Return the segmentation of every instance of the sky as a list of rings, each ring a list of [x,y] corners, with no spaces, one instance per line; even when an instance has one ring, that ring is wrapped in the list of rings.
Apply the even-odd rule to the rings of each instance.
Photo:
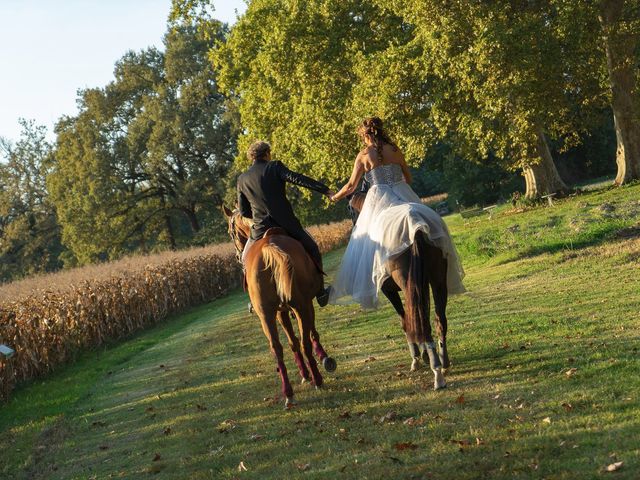
[[[0,0],[0,136],[16,141],[20,133],[18,118],[33,119],[38,124],[46,126],[52,139],[53,124],[63,115],[74,115],[77,111],[76,104],[77,90],[91,87],[102,87],[112,80],[114,63],[128,50],[140,50],[153,45],[161,47],[172,0]],[[234,24],[237,10],[241,15],[247,7],[243,0],[213,0],[216,18]]]

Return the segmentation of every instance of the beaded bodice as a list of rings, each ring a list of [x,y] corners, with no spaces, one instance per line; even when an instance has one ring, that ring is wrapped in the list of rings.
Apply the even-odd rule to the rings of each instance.
[[[375,168],[365,173],[365,179],[372,185],[392,185],[403,181],[404,177],[400,166],[396,164],[386,164]]]

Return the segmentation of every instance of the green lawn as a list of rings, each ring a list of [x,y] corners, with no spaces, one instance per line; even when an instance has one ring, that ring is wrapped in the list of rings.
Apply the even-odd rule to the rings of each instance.
[[[290,351],[285,354],[299,406],[285,412],[274,363],[256,317],[246,313],[246,296],[241,292],[184,314],[117,346],[81,356],[75,364],[42,381],[16,389],[11,403],[0,407],[0,478],[58,479],[123,478],[209,479],[248,478],[325,478],[526,479],[640,478],[640,185],[593,192],[520,213],[501,207],[493,218],[478,217],[465,221],[456,215],[447,218],[467,271],[468,294],[451,298],[449,306],[449,346],[453,367],[448,375],[449,389],[434,392],[429,369],[409,374],[410,359],[399,322],[386,302],[379,311],[363,313],[354,307],[328,307],[319,311],[318,326],[326,349],[338,362],[338,371],[325,377],[325,388],[317,391],[308,385],[300,386]],[[329,272],[335,272],[342,252],[335,252],[325,257]],[[605,473],[606,466],[623,461],[617,472]]]

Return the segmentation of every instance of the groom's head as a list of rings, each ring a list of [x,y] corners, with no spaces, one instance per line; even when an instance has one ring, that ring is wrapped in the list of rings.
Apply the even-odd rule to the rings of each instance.
[[[247,152],[247,157],[251,162],[264,161],[269,161],[271,158],[271,149],[270,145],[266,142],[262,141],[254,141],[250,146]]]

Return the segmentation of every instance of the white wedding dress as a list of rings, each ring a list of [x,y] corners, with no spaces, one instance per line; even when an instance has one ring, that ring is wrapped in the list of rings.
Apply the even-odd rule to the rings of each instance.
[[[404,179],[401,167],[396,164],[386,164],[365,173],[365,178],[371,185],[360,214],[353,230],[338,273],[332,287],[329,303],[336,304],[358,303],[364,308],[376,308],[378,304],[378,293],[383,283],[390,275],[386,268],[388,260],[400,254],[411,246],[418,230],[425,232],[430,242],[442,250],[448,262],[447,283],[449,294],[463,293],[465,289],[462,283],[464,272],[446,225],[440,216],[432,209],[421,203],[420,199]]]

